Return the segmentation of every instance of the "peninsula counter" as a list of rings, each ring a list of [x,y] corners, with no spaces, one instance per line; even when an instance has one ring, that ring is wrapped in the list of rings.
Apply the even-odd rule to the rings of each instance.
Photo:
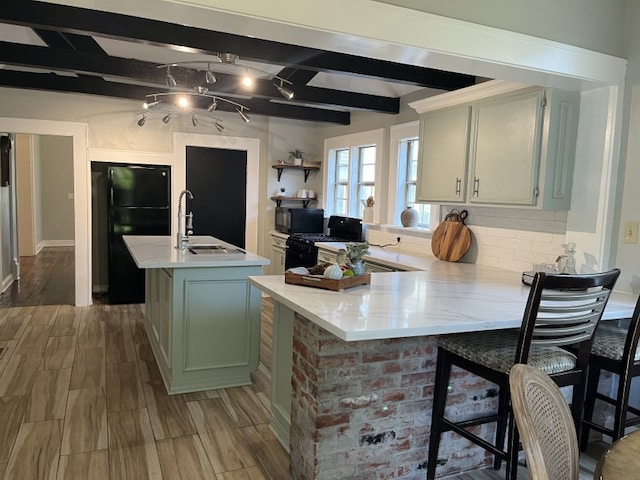
[[[177,250],[173,237],[123,236],[124,240],[137,266],[146,270],[145,303],[145,327],[168,393],[172,394],[251,384],[250,373],[257,369],[259,360],[261,295],[248,285],[246,278],[262,274],[262,267],[269,264],[269,260],[241,249],[212,237],[198,236],[190,238],[189,246],[220,245],[227,253],[201,250],[196,253]]]
[[[380,478],[424,479],[438,334],[520,327],[529,289],[521,283],[519,273],[485,266],[434,261],[426,271],[371,274],[371,284],[337,292],[286,284],[282,275],[250,277],[248,282],[272,297],[274,302],[272,393],[272,429],[291,454],[293,479]],[[451,415],[458,411],[491,411],[495,397],[492,385],[459,370],[452,378]],[[484,450],[472,447],[463,439],[446,436],[441,443],[438,474],[446,475],[487,465]],[[607,306],[605,318],[627,318],[632,313],[636,297],[615,292]]]

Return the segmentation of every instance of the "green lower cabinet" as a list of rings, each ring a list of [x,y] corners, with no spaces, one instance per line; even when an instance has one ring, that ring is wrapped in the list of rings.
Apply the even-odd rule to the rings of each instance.
[[[262,275],[262,266],[249,267],[188,268],[170,269],[147,269],[146,329],[161,373],[169,394],[181,393],[251,384],[250,373],[256,370],[259,362],[261,297],[259,291],[250,287],[247,282],[248,275]]]

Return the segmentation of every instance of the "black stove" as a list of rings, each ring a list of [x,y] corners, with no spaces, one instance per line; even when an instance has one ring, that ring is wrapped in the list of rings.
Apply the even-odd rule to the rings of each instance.
[[[328,223],[329,234],[313,233],[299,233],[293,234],[288,238],[286,243],[287,249],[285,260],[285,269],[302,266],[307,267],[313,266],[317,264],[318,247],[314,244],[322,242],[360,242],[364,241],[364,233],[361,219],[339,216],[330,216]]]

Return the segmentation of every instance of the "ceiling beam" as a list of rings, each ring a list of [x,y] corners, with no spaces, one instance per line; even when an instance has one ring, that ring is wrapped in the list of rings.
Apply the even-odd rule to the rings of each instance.
[[[106,76],[136,81],[161,88],[165,87],[166,70],[157,68],[157,64],[130,59],[80,52],[69,49],[9,43],[0,41],[0,63],[16,66],[47,69],[84,75]],[[295,102],[313,105],[323,105],[329,103],[335,106],[394,114],[399,113],[399,98],[388,97],[307,86],[294,84],[292,88],[295,92]],[[242,97],[249,95],[269,99],[281,99],[271,80],[256,79],[254,87],[249,93],[240,89],[238,78],[234,75],[215,73],[218,80],[214,85],[206,85],[212,94],[227,95]],[[182,67],[171,67],[171,73],[183,89],[189,89],[204,84],[204,72]]]
[[[81,77],[62,76],[52,73],[40,73],[20,72],[8,70],[0,70],[0,86],[27,89],[96,95],[120,98],[140,101],[148,95],[157,93],[157,89],[152,87],[105,81],[98,77]],[[261,115],[317,122],[324,122],[345,125],[350,124],[350,113],[346,112],[328,110],[295,105],[271,102],[265,99],[242,99],[239,103],[247,107],[250,115]],[[218,111],[235,112],[235,106],[224,102],[218,102]],[[204,103],[198,108],[207,108]]]
[[[13,3],[12,8],[0,9],[0,22],[73,33],[103,36],[116,39],[146,43],[172,48],[185,47],[204,54],[213,54],[220,51],[236,53],[241,59],[287,66],[321,72],[344,73],[359,75],[425,87],[447,90],[453,90],[475,84],[475,77],[451,72],[335,52],[325,51],[243,36],[113,13],[28,0]]]

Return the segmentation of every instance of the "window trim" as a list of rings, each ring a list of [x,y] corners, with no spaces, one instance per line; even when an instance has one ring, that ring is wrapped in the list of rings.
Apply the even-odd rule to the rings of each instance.
[[[363,146],[376,145],[376,166],[375,181],[376,195],[374,209],[374,222],[378,222],[381,210],[382,201],[386,196],[389,187],[383,181],[383,165],[385,160],[384,156],[387,149],[385,139],[385,128],[378,129],[335,137],[325,139],[324,144],[323,180],[327,190],[324,196],[323,207],[328,214],[332,214],[335,209],[334,203],[335,173],[335,156],[332,152],[343,149],[350,149],[350,158],[354,158],[354,151]],[[353,209],[352,203],[358,200],[350,197],[350,201],[349,210]]]

